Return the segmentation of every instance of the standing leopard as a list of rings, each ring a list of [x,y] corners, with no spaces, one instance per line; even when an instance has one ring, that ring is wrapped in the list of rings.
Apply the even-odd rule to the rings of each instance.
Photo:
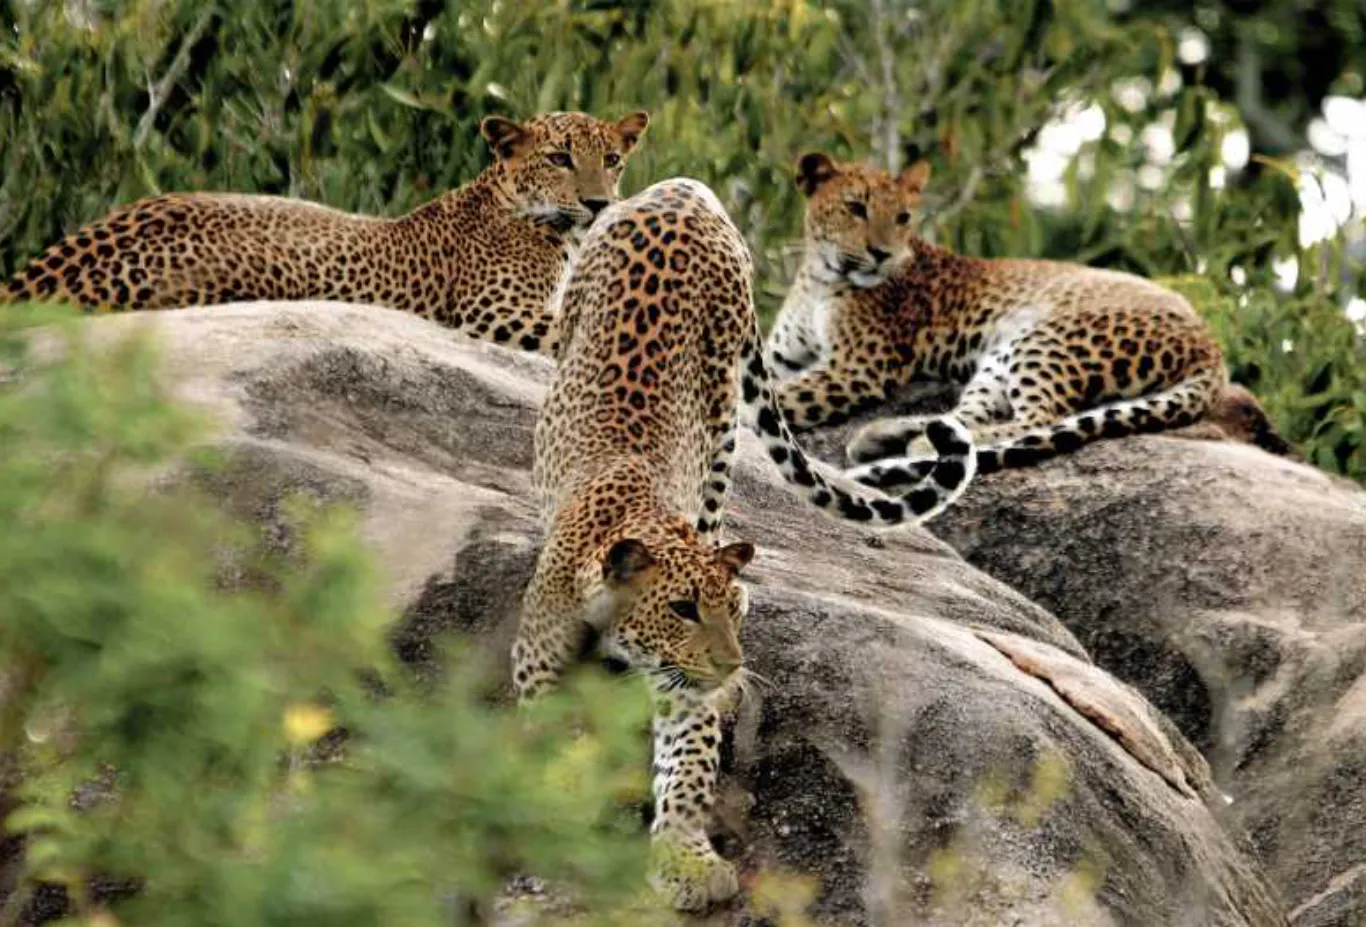
[[[735,869],[716,854],[706,835],[719,766],[721,719],[741,683],[740,626],[749,603],[738,575],[755,554],[752,544],[715,544],[729,487],[739,405],[745,407],[769,457],[808,501],[840,518],[889,527],[929,518],[954,500],[972,476],[972,451],[965,428],[949,419],[932,423],[926,431],[942,458],[918,490],[899,500],[866,493],[842,478],[816,473],[784,424],[766,371],[751,289],[752,263],[744,241],[711,191],[700,182],[674,178],[605,211],[589,231],[564,293],[558,371],[536,426],[533,476],[548,534],[524,600],[513,656],[513,679],[522,700],[551,688],[596,632],[598,650],[650,679],[658,707],[654,723],[655,882],[680,909],[698,909],[737,892]]]
[[[579,235],[599,212],[617,199],[621,171],[648,126],[648,114],[637,111],[612,124],[581,113],[542,114],[523,123],[488,116],[480,127],[493,152],[493,163],[472,181],[400,218],[389,219],[351,214],[306,201],[269,196],[208,193],[170,194],[139,201],[75,232],[30,261],[0,291],[0,302],[34,299],[69,301],[95,308],[159,309],[257,299],[329,299],[386,306],[415,313],[475,337],[553,354],[556,338],[551,304]]]
[[[837,163],[821,153],[801,156],[796,179],[807,198],[804,260],[766,346],[770,365],[789,378],[778,389],[782,409],[799,428],[836,423],[883,400],[892,389],[916,379],[943,380],[966,384],[952,414],[971,428],[978,451],[978,474],[1028,465],[1093,440],[1184,426],[1223,406],[1229,384],[1219,348],[1205,324],[1184,298],[1141,277],[1074,264],[1032,260],[991,260],[955,255],[916,236],[910,223],[930,173],[923,161],[895,175],[867,166]],[[855,463],[908,454],[928,419],[912,417],[879,420],[858,431],[848,447]],[[925,473],[930,464],[924,460],[857,468],[848,474],[871,485],[888,487]],[[1263,444],[1284,448],[1272,430]]]

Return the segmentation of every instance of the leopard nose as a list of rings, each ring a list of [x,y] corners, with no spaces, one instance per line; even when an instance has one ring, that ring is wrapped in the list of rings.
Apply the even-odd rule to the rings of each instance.
[[[606,199],[594,198],[580,200],[582,205],[591,211],[595,216],[608,206],[610,201]]]
[[[869,246],[867,249],[868,254],[878,263],[882,263],[890,257],[890,252],[876,247]]]

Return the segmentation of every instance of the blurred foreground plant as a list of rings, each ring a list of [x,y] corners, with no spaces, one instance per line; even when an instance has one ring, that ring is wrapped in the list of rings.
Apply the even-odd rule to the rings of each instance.
[[[467,659],[454,664],[440,691],[418,693],[388,655],[374,578],[347,516],[336,513],[301,517],[306,543],[286,561],[255,550],[249,534],[183,487],[147,492],[148,474],[185,460],[212,467],[190,444],[203,434],[192,418],[168,401],[145,338],[94,347],[70,318],[15,309],[0,315],[0,764],[18,772],[19,785],[0,801],[7,831],[24,835],[21,857],[0,861],[0,925],[26,923],[40,914],[33,900],[63,886],[70,923],[185,925],[408,925],[480,923],[509,875],[528,872],[558,884],[590,911],[618,910],[643,887],[647,840],[623,800],[644,795],[645,698],[593,675],[527,713],[490,706],[487,675]],[[251,564],[251,589],[224,589],[221,577],[227,559]],[[127,887],[116,900],[88,891],[96,876]],[[339,748],[314,749],[317,738],[340,727],[347,735]],[[586,923],[625,923],[593,914]]]

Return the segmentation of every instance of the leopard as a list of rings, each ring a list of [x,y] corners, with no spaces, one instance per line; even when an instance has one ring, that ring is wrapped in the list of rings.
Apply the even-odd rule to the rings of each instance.
[[[869,165],[837,161],[822,152],[807,152],[796,161],[796,183],[806,199],[803,259],[765,346],[769,365],[783,377],[778,396],[784,413],[799,429],[838,424],[885,401],[889,394],[915,381],[945,381],[963,386],[952,414],[970,429],[977,448],[977,475],[1035,464],[1098,439],[1180,428],[1224,409],[1234,417],[1261,413],[1254,399],[1233,393],[1218,344],[1207,325],[1182,295],[1133,274],[1059,261],[963,256],[931,243],[916,232],[914,223],[931,171],[923,159],[896,173]],[[933,457],[923,457],[926,416],[878,419],[857,430],[847,446],[851,479],[884,489],[913,484],[933,465]],[[1272,450],[1284,445],[1262,414],[1257,441]]]
[[[646,680],[654,701],[652,883],[679,910],[700,910],[737,894],[736,869],[713,849],[707,830],[715,806],[723,723],[746,679],[740,635],[750,599],[739,578],[756,553],[750,542],[723,543],[720,534],[742,412],[773,464],[799,496],[837,519],[877,529],[917,524],[951,505],[972,477],[973,449],[964,426],[947,417],[926,429],[941,460],[917,489],[895,499],[814,468],[783,421],[765,363],[752,290],[753,262],[748,246],[715,194],[702,182],[683,177],[664,180],[606,210],[590,227],[563,293],[555,373],[535,426],[532,477],[546,534],[523,598],[511,661],[514,688],[525,703],[554,688],[570,664],[592,654]]]
[[[397,219],[355,214],[305,200],[242,193],[170,193],[133,202],[66,236],[21,267],[0,290],[0,302],[63,300],[96,310],[149,310],[256,300],[336,300],[406,310],[475,338],[551,355],[558,345],[552,307],[582,232],[599,212],[618,199],[621,174],[649,125],[649,113],[637,110],[611,123],[579,112],[543,113],[521,122],[502,116],[486,116],[479,129],[491,150],[491,163],[472,180]]]

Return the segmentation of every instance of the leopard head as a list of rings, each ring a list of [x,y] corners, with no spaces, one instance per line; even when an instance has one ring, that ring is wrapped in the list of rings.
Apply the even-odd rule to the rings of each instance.
[[[649,677],[658,694],[688,698],[716,691],[737,679],[744,658],[738,636],[748,608],[748,593],[737,577],[755,554],[754,546],[738,542],[716,549],[700,538],[690,526],[680,525],[666,534],[621,538],[607,547],[601,559],[602,585],[597,604],[600,652]]]
[[[618,183],[628,158],[648,127],[649,116],[644,112],[634,112],[612,123],[581,113],[544,113],[521,123],[499,116],[486,117],[480,129],[493,150],[495,178],[500,188],[523,216],[563,231],[586,228],[602,209],[619,199]]]
[[[928,162],[920,161],[895,175],[870,166],[839,163],[820,153],[806,153],[797,160],[796,183],[807,198],[804,229],[808,265],[815,277],[825,283],[846,282],[861,288],[881,284],[896,266],[912,254],[915,240],[911,220],[931,171]]]

